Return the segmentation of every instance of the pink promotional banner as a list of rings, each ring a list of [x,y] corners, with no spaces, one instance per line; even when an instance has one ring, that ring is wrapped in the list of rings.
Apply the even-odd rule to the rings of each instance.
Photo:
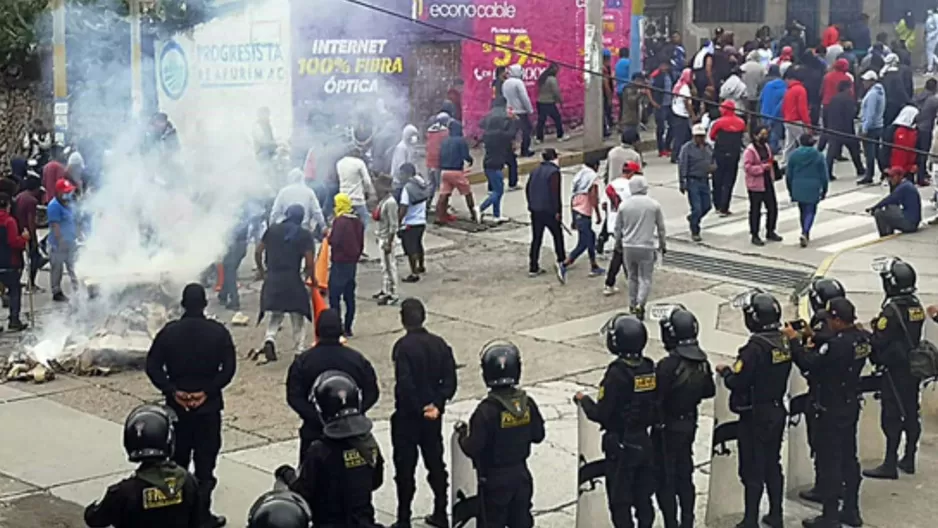
[[[497,0],[496,4],[505,7],[499,12],[504,16],[478,17],[472,20],[471,30],[474,37],[523,52],[512,51],[473,41],[463,41],[461,59],[465,89],[463,97],[463,120],[469,135],[480,136],[479,122],[490,110],[494,92],[493,81],[495,69],[499,66],[522,65],[524,78],[534,108],[537,97],[537,79],[552,62],[584,66],[585,0]],[[630,34],[631,0],[605,0],[603,31],[603,46],[612,53],[614,61],[620,47],[628,45]],[[561,111],[565,124],[576,126],[582,122],[584,89],[582,72],[561,68],[557,76],[563,99]],[[493,0],[473,0],[476,6],[493,4]]]

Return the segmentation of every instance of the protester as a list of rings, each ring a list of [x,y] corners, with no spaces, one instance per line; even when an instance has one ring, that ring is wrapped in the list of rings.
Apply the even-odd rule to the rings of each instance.
[[[247,253],[248,235],[251,223],[250,210],[245,206],[241,211],[238,221],[229,234],[226,251],[222,259],[222,286],[218,296],[219,300],[226,309],[236,311],[241,310],[238,288],[238,271],[243,260]]]
[[[611,61],[611,51],[608,49],[603,49],[603,93],[604,137],[608,137],[616,121],[614,115],[614,105],[613,101],[616,100],[615,85],[615,79]]]
[[[392,193],[387,193],[373,213],[373,218],[376,222],[376,235],[378,247],[381,253],[382,289],[371,297],[377,301],[378,305],[396,305],[398,301],[398,273],[394,245],[395,237],[400,229],[398,203]]]
[[[491,205],[495,221],[499,223],[506,221],[501,215],[501,200],[504,193],[504,177],[503,170],[505,166],[514,157],[513,143],[516,132],[516,120],[509,117],[505,110],[505,101],[496,101],[495,105],[492,110],[483,121],[483,135],[482,140],[484,147],[483,169],[487,178],[489,186],[489,195],[475,212],[475,218],[481,223],[483,212]]]
[[[785,93],[782,105],[782,116],[785,121],[785,146],[784,150],[785,160],[798,146],[798,140],[802,135],[811,133],[808,127],[812,122],[809,107],[808,93],[801,79],[802,71],[799,67],[788,72],[787,89]]]
[[[709,133],[709,137],[714,143],[714,158],[716,165],[716,171],[713,175],[713,206],[721,216],[731,215],[730,204],[738,170],[740,156],[743,146],[743,138],[746,128],[745,122],[735,113],[736,105],[731,99],[721,104],[721,117],[712,123]]]
[[[826,50],[825,56],[823,57],[824,61],[829,67],[835,64],[836,61],[841,58],[845,51],[845,45],[838,41],[825,46]],[[848,66],[850,63],[848,60]]]
[[[770,65],[761,92],[759,102],[759,111],[762,115],[762,125],[768,128],[770,133],[769,144],[774,153],[781,153],[782,142],[784,135],[784,124],[781,120],[784,97],[787,90],[787,82],[781,78],[779,67],[775,65]]]
[[[85,164],[84,159],[80,153],[75,150],[68,155],[65,174],[65,177],[69,179],[79,192],[84,188],[84,176]]]
[[[677,163],[680,151],[684,145],[691,140],[691,125],[696,122],[698,117],[695,111],[695,103],[691,98],[694,94],[692,82],[692,70],[684,69],[672,90],[671,113],[672,119],[670,128],[674,132],[671,147],[671,163]]]
[[[0,232],[3,236],[0,240],[0,282],[5,288],[9,306],[8,330],[16,332],[26,329],[27,325],[21,321],[20,316],[22,287],[20,280],[23,267],[23,253],[31,239],[30,232],[25,228],[18,227],[17,220],[9,213],[12,202],[10,195],[0,193]]]
[[[861,135],[864,139],[864,151],[866,159],[866,169],[864,178],[858,180],[857,184],[872,184],[876,163],[879,158],[878,151],[884,127],[885,93],[883,86],[879,82],[879,75],[874,71],[867,71],[862,76],[865,92],[860,107]]]
[[[648,101],[647,95],[647,91],[643,83],[644,79],[644,73],[638,72],[632,76],[632,81],[625,86],[620,95],[620,117],[619,126],[621,131],[624,132],[631,130],[637,133],[641,124],[642,111]]]
[[[779,41],[777,46],[780,50],[779,59],[776,63],[782,66],[782,76],[786,67],[781,65],[786,61],[791,64],[795,57],[801,57],[806,44],[802,36],[803,27],[798,27],[797,22],[786,26],[786,33]]]
[[[834,159],[841,153],[843,147],[847,148],[854,166],[857,178],[864,178],[865,170],[861,161],[859,140],[856,135],[854,120],[858,110],[856,100],[853,94],[853,82],[849,80],[842,80],[837,87],[838,92],[825,106],[825,127],[833,133],[829,134],[829,143],[826,158],[828,177],[832,182],[836,179],[833,172]]]
[[[508,69],[504,66],[498,66],[495,70],[492,83],[492,107],[496,107],[496,102],[500,100],[504,100],[503,85],[508,76]]]
[[[286,314],[290,315],[293,333],[293,348],[295,353],[300,353],[306,347],[306,320],[312,321],[311,298],[300,272],[301,263],[305,263],[305,279],[315,287],[314,241],[312,233],[302,227],[304,211],[302,205],[293,205],[287,208],[284,220],[269,227],[255,249],[255,264],[258,276],[263,282],[258,323],[266,316],[268,320],[264,344],[262,350],[268,362],[277,360],[275,340]]]
[[[400,233],[402,246],[405,254],[408,258],[411,272],[402,282],[414,283],[420,280],[420,274],[425,273],[423,238],[425,232],[427,217],[426,206],[427,202],[426,193],[421,189],[427,185],[421,176],[417,175],[415,167],[411,164],[405,164],[401,169],[404,184],[399,205],[399,220],[401,227]]]
[[[934,129],[938,112],[938,80],[931,78],[926,81],[923,91],[916,96],[915,102],[920,111],[916,120],[917,124],[917,142],[916,147],[921,153],[917,154],[917,184],[921,186],[928,186],[931,180],[928,173],[928,163],[934,137]]]
[[[606,225],[609,232],[613,234],[614,241],[617,233],[618,212],[622,209],[623,203],[631,197],[629,181],[634,175],[642,175],[642,167],[640,162],[634,161],[626,161],[621,167],[618,177],[611,178],[603,194],[606,204]],[[607,270],[606,279],[603,294],[607,296],[617,293],[619,289],[615,287],[616,277],[620,269],[627,274],[627,269],[624,265],[623,249],[621,245],[614,243],[613,252],[610,264]]]
[[[343,326],[345,338],[353,337],[353,324],[356,311],[356,298],[355,300],[357,266],[363,254],[365,229],[363,221],[354,211],[350,197],[341,192],[335,199],[335,216],[328,236],[331,262],[328,288],[330,308],[334,310],[341,316],[341,300],[345,302],[346,310]]]
[[[566,257],[562,227],[562,179],[555,149],[547,147],[542,154],[542,163],[534,169],[527,180],[525,189],[528,209],[531,220],[532,237],[529,254],[529,277],[536,277],[545,273],[539,262],[544,230],[548,230],[552,237],[556,259],[556,271],[558,279],[563,285],[566,281],[566,269],[564,265]]]
[[[520,151],[523,158],[533,156],[534,152],[530,149],[532,128],[531,115],[534,111],[526,88],[523,79],[523,67],[519,64],[514,64],[508,67],[509,76],[502,88],[509,112],[513,112],[522,135]]]
[[[886,56],[885,61],[885,65],[879,74],[880,79],[885,92],[885,99],[884,122],[888,124],[893,122],[899,114],[899,113],[911,100],[912,95],[911,88],[907,84],[900,71],[899,60],[898,56],[894,53]]]
[[[784,77],[788,70],[793,65],[794,59],[794,53],[793,48],[789,46],[786,46],[781,49],[779,56],[771,61],[771,65],[778,66],[780,75]]]
[[[53,145],[51,132],[46,126],[44,122],[41,118],[35,118],[23,138],[22,147],[27,159],[35,160],[38,167],[43,167],[49,161]]]
[[[878,232],[881,237],[890,235],[896,231],[903,233],[909,233],[917,231],[921,220],[921,198],[914,184],[905,177],[904,169],[898,168],[890,168],[885,172],[893,189],[891,193],[875,205],[867,209],[867,212],[874,216]]]
[[[699,243],[702,239],[700,233],[700,225],[702,220],[711,208],[711,193],[710,176],[716,169],[713,150],[706,142],[706,128],[701,124],[695,124],[692,130],[693,140],[685,144],[681,149],[678,162],[679,182],[679,189],[682,194],[686,194],[691,209],[688,219],[692,240]]]
[[[867,55],[868,51],[872,45],[872,38],[869,23],[869,15],[865,13],[861,13],[859,22],[853,24],[849,35],[849,39],[853,44],[857,52],[858,58],[862,60]]]
[[[918,168],[917,161],[917,155],[913,149],[917,146],[918,140],[915,122],[920,110],[911,105],[906,105],[883,134],[883,142],[880,150],[881,166],[888,167],[894,170],[901,169],[906,177],[913,181]]]
[[[624,202],[617,214],[615,233],[616,247],[621,249],[629,285],[630,312],[640,319],[644,321],[646,302],[651,290],[652,276],[657,258],[656,247],[663,255],[666,251],[666,232],[664,218],[660,204],[655,200],[647,195],[648,187],[646,179],[639,174],[628,179],[630,197]]]
[[[915,16],[911,11],[907,11],[895,26],[896,35],[908,50],[914,50],[916,39],[916,21]]]
[[[441,112],[435,116],[426,132],[426,157],[427,176],[435,194],[437,190],[441,188],[441,157],[442,145],[450,135],[448,127],[452,119],[448,113]]]
[[[282,222],[285,218],[286,210],[293,205],[302,205],[304,215],[301,226],[317,237],[325,229],[326,225],[325,218],[315,191],[307,185],[303,171],[295,167],[288,174],[289,183],[278,192],[270,211],[269,220],[270,226]]]
[[[631,77],[631,69],[630,48],[626,47],[619,48],[619,57],[615,65],[616,89],[616,95],[619,99],[620,111],[621,114],[622,103],[621,98],[623,91],[628,84]]]
[[[852,83],[853,85],[853,76],[848,72],[849,68],[849,62],[845,59],[837,59],[834,63],[832,68],[824,75],[821,90],[821,100],[822,118],[825,128],[830,128],[828,121],[832,119],[836,120],[838,116],[830,116],[828,110],[828,106],[835,95],[839,94],[839,87],[841,83],[846,82],[851,86],[850,95],[853,96]],[[828,134],[822,132],[818,146],[818,150],[824,151],[829,140]],[[834,152],[835,157],[839,157],[841,153],[839,149]],[[852,116],[856,116],[855,112]]]
[[[51,153],[51,157],[42,170],[42,184],[46,191],[43,203],[46,204],[50,203],[56,196],[56,186],[58,181],[66,178],[66,167],[64,163],[64,150],[57,146],[52,148]]]
[[[461,78],[457,78],[453,82],[452,86],[447,91],[446,102],[451,103],[452,105],[452,112],[447,112],[453,119],[461,122],[463,118],[462,110],[463,106],[462,100],[465,84]]]
[[[837,24],[833,22],[829,23],[827,28],[823,31],[822,35],[821,44],[826,47],[828,47],[840,41],[840,32]]]
[[[353,148],[337,162],[335,166],[339,181],[339,193],[344,194],[349,197],[355,213],[366,229],[369,215],[367,204],[369,199],[377,195],[367,166],[362,158],[363,154],[359,148]]]
[[[553,121],[558,141],[565,141],[562,118],[558,107],[563,102],[557,75],[560,66],[553,62],[540,76],[537,81],[538,88],[537,105],[536,143],[544,142],[544,130],[548,116]]]
[[[806,247],[810,239],[810,232],[817,214],[817,204],[827,196],[829,182],[828,171],[824,163],[823,155],[814,147],[814,140],[812,136],[805,134],[799,140],[800,147],[794,151],[790,157],[785,176],[787,186],[792,202],[798,204],[801,229],[800,243],[801,247]]]
[[[925,24],[925,56],[926,74],[930,74],[935,72],[938,65],[938,36],[938,11],[933,8],[928,8]]]
[[[821,95],[824,76],[828,67],[822,58],[826,50],[819,46],[818,48],[805,51],[801,59],[801,64],[799,65],[800,79],[806,90],[809,110],[810,120],[809,124],[816,125],[820,124]]]
[[[25,230],[29,235],[29,271],[27,287],[34,292],[44,291],[36,283],[36,278],[40,269],[49,261],[41,255],[39,248],[39,238],[37,234],[37,209],[43,194],[39,178],[32,176],[24,178],[20,191],[14,199],[13,207],[20,232]]]
[[[671,71],[671,61],[663,61],[651,74],[652,100],[656,106],[654,112],[656,124],[656,141],[659,157],[670,157],[673,139],[673,131],[671,127],[672,117],[672,92],[674,81]]]
[[[771,150],[768,145],[769,132],[765,127],[759,127],[752,136],[750,145],[745,150],[744,156],[745,181],[749,199],[749,220],[752,245],[763,246],[764,242],[760,237],[761,210],[764,204],[766,211],[766,232],[765,241],[779,242],[783,240],[776,232],[778,213],[778,207],[774,185],[775,179],[774,158]]]
[[[571,266],[584,251],[588,253],[590,264],[590,276],[598,276],[606,273],[596,262],[595,233],[592,227],[592,219],[594,215],[599,225],[602,221],[598,198],[598,184],[600,180],[597,173],[600,162],[598,158],[584,160],[583,167],[573,179],[571,205],[573,221],[572,223],[578,234],[578,242],[563,264],[564,271]]]
[[[470,153],[469,145],[463,135],[463,128],[461,123],[457,121],[451,121],[449,125],[449,137],[443,141],[440,151],[440,166],[442,171],[440,192],[436,210],[436,222],[443,224],[451,222],[456,218],[448,214],[449,200],[455,190],[464,197],[473,222],[478,222],[474,199],[464,164],[472,165],[474,161]]]
[[[47,209],[47,216],[51,233],[48,239],[49,252],[51,265],[51,274],[50,281],[54,301],[59,302],[69,301],[62,290],[63,271],[67,271],[74,291],[78,289],[79,284],[74,268],[77,248],[78,230],[73,204],[75,188],[68,180],[63,178],[58,180],[55,184],[55,197],[49,203]]]
[[[743,110],[747,107],[747,86],[741,77],[742,73],[737,64],[734,58],[730,62],[729,76],[722,82],[719,95],[721,101],[732,101],[737,109]]]
[[[391,163],[392,189],[396,198],[400,198],[400,190],[403,185],[401,178],[401,166],[407,163],[414,163],[416,160],[416,152],[415,147],[419,140],[419,131],[414,125],[408,124],[402,129],[401,138],[394,148],[391,159]],[[355,212],[359,217],[363,217],[360,210]],[[345,192],[341,188],[339,192]]]
[[[741,78],[745,85],[746,89],[745,95],[746,109],[751,112],[755,113],[759,112],[759,104],[760,92],[767,73],[766,67],[761,63],[758,51],[754,50],[747,55],[746,62],[740,66]],[[758,118],[754,115],[748,115],[747,119],[750,131],[753,131],[758,124]]]

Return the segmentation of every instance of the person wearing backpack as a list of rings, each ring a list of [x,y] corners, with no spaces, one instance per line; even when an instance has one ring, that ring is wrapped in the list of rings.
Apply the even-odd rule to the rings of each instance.
[[[432,194],[432,188],[421,176],[417,174],[415,166],[411,163],[404,163],[400,168],[402,187],[398,211],[401,229],[400,236],[402,247],[408,259],[411,272],[409,276],[401,280],[411,284],[420,280],[420,274],[425,273],[423,238],[426,226],[427,216],[427,203]]]
[[[883,370],[881,393],[881,425],[886,438],[885,462],[875,468],[863,471],[863,477],[894,480],[898,478],[897,468],[910,475],[915,473],[915,456],[921,432],[919,413],[919,398],[920,382],[930,373],[914,372],[911,360],[916,357],[924,342],[922,338],[926,312],[916,295],[916,273],[911,265],[895,257],[883,264],[880,275],[886,296],[880,314],[871,320],[873,353],[872,362]],[[898,460],[898,449],[903,432],[906,440],[904,457]]]

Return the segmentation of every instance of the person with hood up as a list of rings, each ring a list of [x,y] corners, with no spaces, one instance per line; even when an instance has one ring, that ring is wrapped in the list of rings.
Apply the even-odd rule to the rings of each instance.
[[[858,58],[862,60],[867,54],[873,43],[872,38],[869,21],[869,14],[861,13],[859,19],[854,24],[850,25],[848,29],[849,41],[851,41],[857,51]]]
[[[549,117],[554,124],[558,141],[562,142],[569,138],[564,137],[563,123],[559,108],[563,101],[557,76],[560,67],[554,62],[538,78],[537,114],[536,139],[537,143],[543,142],[545,125]]]
[[[809,99],[807,91],[801,80],[802,69],[799,67],[787,72],[787,83],[788,87],[785,93],[782,106],[782,116],[785,122],[785,145],[784,150],[786,162],[788,157],[798,146],[798,138],[805,134],[812,133],[808,127],[811,123],[811,119],[809,107]]]
[[[838,93],[825,104],[825,127],[834,133],[830,134],[826,160],[829,180],[834,181],[833,165],[836,157],[840,155],[843,147],[847,147],[856,172],[857,178],[863,178],[865,171],[860,155],[859,141],[856,136],[854,120],[858,110],[856,101],[853,91],[854,84],[852,80],[841,80],[837,87]],[[822,150],[819,146],[818,150]]]
[[[312,233],[303,228],[304,208],[299,203],[288,207],[282,221],[270,226],[255,249],[255,260],[258,276],[263,282],[258,323],[269,315],[263,350],[267,362],[277,360],[275,340],[286,314],[290,315],[293,332],[295,354],[305,349],[306,320],[312,321],[311,301],[310,294],[300,274],[300,264],[305,262],[305,273],[308,283],[312,283],[312,287],[318,287],[315,283],[314,239]]]
[[[714,159],[717,166],[713,176],[713,206],[721,216],[731,215],[730,204],[738,170],[740,157],[743,146],[743,138],[746,128],[745,122],[736,114],[736,104],[730,99],[721,104],[721,117],[714,122],[710,129],[709,136],[714,143]]]
[[[628,181],[630,197],[623,202],[616,216],[615,241],[616,248],[621,248],[629,286],[629,300],[630,312],[640,320],[644,320],[646,302],[651,290],[653,273],[658,251],[663,255],[667,252],[665,222],[661,205],[648,195],[648,184],[644,176],[634,175]]]
[[[506,111],[506,101],[502,99],[496,102],[492,110],[482,121],[483,135],[482,140],[484,147],[483,169],[488,180],[489,194],[476,211],[475,218],[481,223],[483,212],[491,205],[495,221],[499,223],[507,221],[501,217],[501,201],[505,187],[503,169],[514,157],[513,144],[516,133],[517,119],[510,117]]]
[[[845,59],[840,59],[836,60],[830,70],[824,75],[821,90],[821,98],[822,122],[826,128],[829,128],[829,119],[837,117],[829,115],[828,106],[835,95],[839,94],[838,89],[840,83],[844,81],[853,82],[853,78],[849,71],[849,62]],[[826,134],[822,133],[818,146],[818,149],[823,151],[829,140]],[[835,154],[837,156],[841,155],[839,149]],[[853,95],[852,89],[850,94]]]
[[[886,97],[884,87],[879,81],[879,75],[874,71],[870,70],[865,72],[861,77],[866,91],[860,106],[861,134],[864,139],[864,151],[866,159],[866,169],[864,178],[858,180],[856,184],[872,184],[876,163],[879,159],[878,152],[885,122],[884,116],[886,103]]]
[[[860,70],[865,71],[870,70],[875,71],[878,75],[885,65],[885,59],[884,59],[888,52],[888,48],[881,42],[877,42],[870,48],[868,53],[860,60]]]
[[[896,25],[895,28],[896,35],[909,51],[913,50],[915,48],[916,38],[916,22],[915,17],[911,11],[907,11]]]
[[[757,50],[753,50],[747,55],[745,63],[740,66],[741,78],[746,88],[745,96],[746,108],[749,112],[755,113],[759,111],[759,102],[760,90],[766,75],[766,67],[760,62],[760,58]],[[758,123],[758,118],[750,113],[747,118],[750,125],[750,130],[754,130]]]
[[[507,105],[508,110],[514,113],[522,134],[521,147],[521,157],[532,157],[535,153],[530,149],[532,132],[531,115],[534,111],[528,92],[523,80],[523,67],[519,64],[514,64],[508,67],[509,77],[504,83],[502,89]]]
[[[938,80],[931,78],[926,81],[924,89],[916,97],[916,105],[920,111],[917,120],[918,136],[917,150],[927,153],[931,152],[934,135],[934,129],[938,115]],[[917,184],[921,186],[929,185],[930,181],[928,170],[929,154],[918,154]]]
[[[810,231],[813,225],[817,211],[817,204],[826,197],[829,186],[828,172],[825,167],[823,155],[815,148],[813,136],[805,134],[799,140],[800,147],[793,152],[790,158],[786,173],[786,184],[792,202],[798,204],[801,229],[800,243],[801,247],[807,247],[810,237]]]
[[[761,210],[764,204],[766,211],[766,233],[765,240],[779,242],[783,240],[776,232],[778,213],[778,207],[774,184],[775,180],[774,159],[773,154],[768,145],[769,133],[765,127],[760,127],[752,135],[750,144],[744,152],[745,183],[749,199],[749,219],[751,238],[751,244],[758,246],[764,246],[764,241],[760,236]]]
[[[355,296],[356,286],[357,265],[363,255],[365,230],[363,222],[355,213],[349,196],[341,193],[335,197],[335,216],[328,236],[330,247],[331,267],[330,265],[328,290],[330,307],[341,315],[341,301],[345,300],[346,310],[343,327],[346,339],[353,336],[352,328],[356,311],[356,300]]]
[[[85,162],[83,156],[77,151],[73,151],[68,154],[65,177],[69,179],[76,188],[80,190],[84,188],[83,175],[85,168]]]
[[[925,25],[925,54],[926,74],[934,73],[938,67],[938,52],[935,51],[938,49],[938,12],[934,9],[928,9]]]
[[[448,113],[440,112],[434,118],[426,132],[426,165],[428,174],[428,178],[433,190],[433,195],[441,186],[441,170],[440,161],[442,144],[449,136],[448,126],[452,119]]]
[[[66,178],[67,172],[65,164],[65,157],[63,149],[59,146],[54,146],[51,150],[51,156],[49,160],[42,169],[42,184],[46,192],[43,203],[48,204],[55,198],[56,189],[56,185],[58,181]]]
[[[879,77],[885,92],[886,105],[884,112],[884,123],[891,123],[895,120],[901,110],[910,103],[912,95],[911,86],[908,86],[900,69],[899,59],[896,54],[892,53],[885,57],[885,65],[879,73]]]
[[[805,52],[802,57],[802,63],[800,68],[801,74],[801,80],[807,92],[810,118],[810,124],[816,125],[820,123],[821,98],[821,94],[824,76],[827,70],[827,66],[822,58],[825,50],[821,47],[814,49],[810,49]]]
[[[892,170],[901,170],[906,178],[913,180],[918,168],[917,155],[914,151],[918,141],[918,132],[916,126],[916,119],[919,114],[919,110],[910,104],[901,109],[899,114],[883,134],[882,145],[880,150],[881,166],[888,167]]]
[[[392,189],[397,199],[400,200],[400,193],[403,185],[400,168],[406,163],[414,163],[416,159],[415,147],[419,140],[419,131],[413,124],[406,124],[402,131],[401,139],[395,147],[392,154],[391,163]]]
[[[728,76],[721,85],[719,96],[720,100],[734,102],[736,108],[741,110],[747,108],[747,103],[748,87],[741,77],[742,72],[734,59],[730,61],[730,72]]]
[[[377,195],[367,166],[363,158],[363,153],[358,147],[353,147],[345,156],[338,160],[335,166],[339,181],[339,193],[344,194],[350,198],[354,212],[367,228],[369,213],[367,204],[369,199]],[[399,188],[394,196],[399,199]]]
[[[315,236],[326,228],[325,218],[315,191],[306,184],[304,172],[297,168],[293,168],[288,175],[288,179],[291,183],[280,190],[277,195],[272,206],[269,218],[270,226],[285,221],[286,211],[290,206],[298,204],[302,206],[304,214],[301,226]]]
[[[680,151],[684,144],[691,140],[691,126],[697,119],[694,101],[690,98],[695,94],[692,82],[692,72],[691,68],[685,68],[672,89],[671,110],[671,124],[670,128],[673,132],[673,138],[670,146],[672,163],[677,163]]]
[[[793,48],[789,46],[786,46],[781,49],[779,56],[772,60],[770,64],[778,66],[780,75],[784,77],[788,69],[792,66],[794,58],[794,53]]]
[[[829,47],[839,42],[840,40],[840,32],[837,24],[832,22],[831,22],[822,34],[821,44],[825,47]]]
[[[759,111],[763,116],[761,124],[770,130],[769,144],[773,153],[779,153],[784,135],[784,125],[781,120],[783,102],[787,88],[787,82],[781,78],[780,67],[774,64],[769,67],[759,98]]]
[[[473,222],[478,222],[474,200],[465,164],[473,165],[473,161],[468,143],[463,136],[463,128],[461,123],[457,121],[451,121],[449,125],[449,137],[444,140],[441,146],[440,153],[441,181],[440,192],[436,209],[436,223],[443,224],[454,221],[455,217],[448,214],[449,200],[455,190],[464,197]]]
[[[403,250],[408,259],[411,271],[410,275],[404,278],[402,282],[413,283],[419,281],[421,274],[425,273],[423,238],[425,233],[427,217],[427,205],[428,199],[424,199],[421,195],[426,184],[422,176],[418,175],[414,164],[405,164],[402,168],[402,176],[404,183],[399,204],[399,220],[401,228],[400,236]]]

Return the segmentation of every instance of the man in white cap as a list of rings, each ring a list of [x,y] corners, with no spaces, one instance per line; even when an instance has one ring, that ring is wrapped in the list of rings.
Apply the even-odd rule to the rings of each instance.
[[[860,105],[861,134],[864,139],[864,150],[866,157],[866,172],[864,177],[857,181],[857,184],[873,184],[873,177],[878,156],[879,140],[881,139],[885,122],[884,118],[886,101],[885,88],[880,84],[878,74],[871,70],[864,73],[861,78],[865,89],[865,94]]]
[[[679,180],[681,193],[687,195],[690,208],[690,213],[688,217],[692,239],[696,242],[701,242],[700,229],[700,224],[703,218],[712,208],[710,177],[716,167],[714,163],[713,150],[706,142],[707,131],[705,126],[699,123],[692,126],[692,133],[693,139],[682,146],[678,159]]]

